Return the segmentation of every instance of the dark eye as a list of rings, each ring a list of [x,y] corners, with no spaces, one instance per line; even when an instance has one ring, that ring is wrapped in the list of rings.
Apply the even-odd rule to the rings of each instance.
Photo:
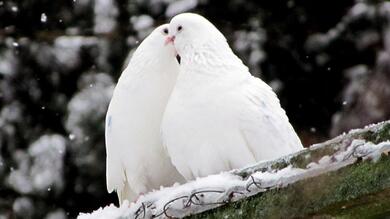
[[[166,28],[164,28],[163,31],[165,34],[168,34],[168,29]]]
[[[177,27],[177,31],[181,31],[183,28],[181,25]]]

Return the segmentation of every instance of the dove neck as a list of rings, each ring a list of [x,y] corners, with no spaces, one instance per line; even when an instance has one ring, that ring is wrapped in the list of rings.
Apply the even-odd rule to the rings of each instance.
[[[198,46],[189,45],[183,48],[179,53],[181,57],[181,66],[183,72],[189,72],[198,73],[207,76],[225,77],[238,71],[243,71],[248,72],[248,69],[242,62],[233,52],[229,46],[226,41],[210,41],[202,45]]]
[[[171,54],[145,53],[136,51],[133,56],[128,65],[121,75],[118,82],[120,82],[125,86],[134,82],[134,80],[150,80],[150,78],[155,79],[167,81],[175,81],[179,70],[179,66],[175,59],[167,56]]]

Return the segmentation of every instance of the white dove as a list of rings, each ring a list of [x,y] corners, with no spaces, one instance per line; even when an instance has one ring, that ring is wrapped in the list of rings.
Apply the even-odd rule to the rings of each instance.
[[[168,31],[168,24],[158,27],[142,42],[134,53],[127,67],[121,75],[113,94],[106,117],[106,127],[105,131],[107,160],[106,173],[107,187],[108,193],[116,190],[120,204],[125,200],[134,201],[139,195],[162,186],[169,186],[177,182],[184,182],[183,178],[172,164],[162,144],[160,128],[163,113],[176,80],[179,69],[179,65],[176,60],[174,46],[165,42]]]
[[[276,95],[268,85],[261,80],[252,76],[245,65],[232,51],[225,38],[212,23],[200,15],[189,13],[185,13],[176,16],[170,21],[168,41],[172,42],[181,58],[180,71],[165,112],[161,127],[164,145],[167,149],[173,163],[181,174],[188,180],[220,172],[243,167],[258,161],[273,159],[302,149],[303,147],[280,104]]]

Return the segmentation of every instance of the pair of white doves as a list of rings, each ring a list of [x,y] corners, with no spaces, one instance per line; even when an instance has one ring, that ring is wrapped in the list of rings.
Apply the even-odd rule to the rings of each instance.
[[[129,64],[120,77],[109,106],[106,118],[107,188],[109,192],[116,190],[120,203],[125,200],[134,201],[139,195],[161,187],[183,182],[208,175],[243,167],[264,160],[272,159],[303,149],[302,145],[279,102],[277,96],[267,84],[251,75],[248,69],[232,51],[222,33],[210,22],[199,14],[185,13],[174,17],[170,23],[158,27],[142,42],[134,53]],[[176,58],[177,53],[181,59],[180,65]]]

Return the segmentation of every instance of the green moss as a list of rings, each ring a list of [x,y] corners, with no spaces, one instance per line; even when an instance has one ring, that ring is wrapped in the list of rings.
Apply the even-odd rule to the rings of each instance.
[[[282,169],[288,166],[290,164],[288,163],[287,162],[283,160],[283,161],[278,162],[271,165],[271,169],[278,170]]]
[[[334,143],[324,147],[318,148],[311,150],[309,150],[303,153],[298,156],[291,158],[290,163],[294,166],[292,167],[301,168],[306,168],[307,165],[312,162],[317,162],[323,157],[326,155],[331,155],[335,153],[339,148],[339,144]]]
[[[373,141],[373,143],[377,143],[375,144],[385,141],[390,140],[390,124],[388,123],[384,125],[381,129],[377,131],[376,137]]]
[[[383,218],[390,215],[390,189],[386,189],[386,190],[376,193],[369,194],[358,198],[348,202],[343,202],[332,205],[311,216],[330,215],[334,217],[349,219],[370,218]]]
[[[359,138],[364,139],[367,141],[368,141],[372,142],[376,144],[385,141],[390,140],[390,123],[385,123],[383,126],[376,131],[371,131],[364,132],[360,134]]]
[[[274,189],[264,193],[233,203],[221,207],[204,213],[191,216],[193,218],[284,218],[303,217],[315,215],[329,216],[336,217],[343,216],[361,216],[353,214],[353,208],[348,208],[350,213],[346,214],[346,211],[333,211],[332,206],[354,206],[353,204],[347,205],[360,197],[375,193],[380,194],[390,189],[390,158],[386,156],[381,158],[378,162],[374,163],[368,161],[357,163],[339,170],[297,182],[287,187],[279,189]],[[367,211],[367,217],[388,213],[387,203],[390,199],[383,201],[383,208],[375,208],[375,211]]]

